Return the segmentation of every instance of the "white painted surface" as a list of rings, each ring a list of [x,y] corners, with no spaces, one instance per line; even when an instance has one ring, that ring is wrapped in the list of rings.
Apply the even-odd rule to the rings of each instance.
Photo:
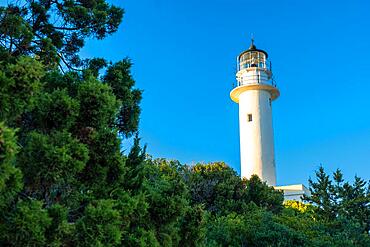
[[[266,69],[260,68],[255,68],[251,67],[253,68],[248,68],[240,70],[236,75],[239,86],[242,85],[262,84],[268,84],[268,80],[270,79],[270,75],[268,74]]]
[[[272,105],[270,105],[270,100],[271,96],[269,92],[264,90],[249,90],[242,93],[239,98],[239,115],[240,137],[241,174],[242,177],[249,178],[254,174],[258,175],[262,180],[273,186],[276,185],[275,163],[274,156],[274,146],[272,120]],[[252,114],[252,121],[248,121],[248,114]]]
[[[293,200],[297,201],[302,202],[302,199],[303,195],[310,196],[311,194],[309,190],[302,184],[294,184],[296,185],[277,186],[273,187],[277,190],[282,190],[284,193],[284,199],[285,201],[289,200]]]

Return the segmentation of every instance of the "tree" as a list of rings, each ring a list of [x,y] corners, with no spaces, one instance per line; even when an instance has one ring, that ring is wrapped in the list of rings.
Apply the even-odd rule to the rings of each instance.
[[[311,196],[305,196],[304,200],[315,205],[316,214],[319,218],[328,222],[341,219],[359,224],[364,233],[368,233],[370,229],[370,184],[369,184],[360,178],[356,176],[352,185],[348,182],[344,182],[343,175],[340,170],[336,170],[333,174],[333,181],[325,172],[323,167],[320,167],[316,174],[317,181],[309,180]]]
[[[303,234],[288,227],[280,223],[274,218],[272,213],[250,204],[249,206],[243,214],[231,213],[224,216],[217,216],[208,222],[207,227],[206,246],[277,246],[306,246],[308,241]]]
[[[197,204],[204,204],[206,210],[215,214],[227,214],[233,212],[242,213],[249,203],[253,202],[255,204],[268,210],[277,212],[282,208],[283,196],[281,192],[275,190],[260,180],[257,176],[253,176],[248,180],[242,180],[235,171],[222,162],[215,162],[217,163],[203,164],[198,164],[190,168],[190,171],[188,179],[188,185],[190,189],[192,198],[192,203]]]
[[[0,120],[10,126],[18,129],[16,133],[1,122],[0,129],[1,164],[0,193],[1,202],[0,225],[0,245],[46,246],[100,245],[119,245],[130,242],[123,234],[137,237],[148,245],[160,238],[152,228],[145,229],[144,215],[148,215],[146,199],[140,189],[143,182],[131,192],[124,181],[136,169],[134,160],[142,160],[146,153],[136,156],[135,145],[129,157],[121,153],[121,140],[137,134],[140,110],[141,91],[134,88],[135,84],[130,72],[131,62],[127,59],[110,65],[103,59],[90,59],[84,62],[79,58],[78,51],[83,47],[85,39],[90,37],[101,39],[116,31],[123,15],[123,9],[107,4],[104,0],[73,1],[45,0],[26,1],[0,8],[0,86]],[[99,70],[106,65],[107,71],[100,77]],[[134,230],[135,221],[141,223],[140,230]],[[144,212],[137,221],[138,212]]]
[[[71,69],[75,66],[81,66],[82,62],[78,55],[79,50],[84,46],[84,40],[87,38],[93,38],[102,39],[111,34],[117,31],[118,27],[121,22],[124,12],[121,8],[109,4],[104,0],[25,0],[21,2],[15,1],[7,6],[0,8],[0,43],[3,48],[7,49],[12,56],[27,55],[33,55],[51,68],[62,63],[67,67]]]
[[[282,205],[284,200],[283,195],[281,191],[276,191],[272,186],[268,186],[265,182],[263,182],[259,179],[257,175],[252,175],[250,179],[242,181],[245,183],[245,193],[244,191],[245,198],[244,200],[252,202],[258,206],[266,209],[275,213],[280,212],[283,207]]]
[[[84,216],[79,219],[76,223],[76,238],[74,246],[119,246],[121,241],[122,233],[120,230],[121,222],[120,212],[115,208],[116,206],[114,200],[100,200],[91,203],[86,207],[85,211]]]
[[[149,158],[145,161],[142,173],[144,175],[142,185],[138,191],[145,196],[147,207],[147,214],[140,221],[140,225],[145,226],[143,230],[154,234],[155,238],[154,244],[158,244],[161,246],[195,246],[203,241],[204,233],[204,211],[199,205],[192,207],[190,204],[190,196],[188,188],[185,182],[184,176],[187,172],[185,167],[181,165],[178,161],[161,159],[157,159],[153,160]],[[140,244],[137,241],[136,245]]]
[[[4,123],[0,122],[0,211],[1,211],[0,215],[3,216],[2,214],[9,205],[15,198],[21,189],[23,185],[22,180],[22,176],[21,172],[15,165],[15,158],[17,153],[19,149],[16,143],[15,131],[5,126]]]
[[[25,192],[30,196],[44,201],[47,206],[60,202],[68,202],[71,191],[76,190],[73,187],[76,182],[77,176],[84,168],[88,159],[88,151],[86,147],[66,132],[55,132],[49,135],[46,135],[35,132],[31,132],[27,135],[27,139],[18,159],[18,165],[22,170],[24,174]]]
[[[5,216],[2,220],[1,230],[0,235],[0,244],[3,246],[45,246],[47,242],[46,232],[51,223],[51,219],[48,215],[47,210],[43,209],[41,201],[26,200],[17,202],[14,208],[9,211],[4,213]]]
[[[205,238],[206,232],[206,211],[204,210],[202,205],[195,205],[187,209],[185,214],[181,221],[181,227],[179,235],[181,236],[180,243],[179,241],[179,246],[189,247],[194,246],[202,246]]]
[[[42,86],[41,79],[44,74],[44,69],[40,63],[29,57],[8,58],[5,51],[0,48],[0,53],[5,54],[0,64],[0,121],[5,121],[12,126],[16,125],[16,122],[19,122],[21,113],[33,107],[35,97],[40,91]]]
[[[138,131],[138,124],[139,120],[140,110],[139,104],[142,98],[142,90],[134,89],[133,87],[135,83],[131,75],[130,69],[132,65],[131,61],[129,59],[125,59],[121,61],[114,64],[108,68],[106,73],[103,78],[103,82],[109,85],[112,89],[115,95],[121,102],[119,113],[116,119],[115,124],[120,134],[126,137],[130,137]]]
[[[315,206],[294,201],[289,201],[284,203],[285,207],[281,214],[275,215],[274,217],[277,222],[298,232],[304,236],[306,240],[305,246],[348,246],[368,246],[370,242],[369,234],[364,234],[357,224],[343,219],[338,219],[327,221],[319,218],[316,212],[316,208]]]
[[[336,246],[369,246],[370,240],[368,231],[369,215],[369,192],[365,182],[356,176],[353,185],[344,181],[342,172],[338,170],[333,173],[333,179],[325,173],[322,166],[316,173],[316,181],[309,179],[311,196],[304,196],[305,201],[313,204],[309,206],[309,210],[285,217],[284,223],[289,225],[309,236],[318,246],[325,246],[329,245]]]

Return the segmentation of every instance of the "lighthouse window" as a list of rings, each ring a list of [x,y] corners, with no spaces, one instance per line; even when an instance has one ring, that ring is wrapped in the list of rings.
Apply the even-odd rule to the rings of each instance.
[[[251,122],[252,120],[252,114],[248,114],[248,122]]]

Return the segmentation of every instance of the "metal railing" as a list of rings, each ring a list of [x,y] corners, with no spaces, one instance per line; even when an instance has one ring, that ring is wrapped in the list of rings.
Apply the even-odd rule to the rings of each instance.
[[[237,77],[237,81],[232,84],[233,88],[238,87],[244,85],[262,84],[271,86],[276,87],[277,87],[277,85],[274,77],[273,76],[269,77],[265,76],[262,76],[259,74],[255,75],[251,75],[247,76],[247,78],[244,77],[242,80],[242,78],[238,79]],[[248,83],[249,82],[251,83]]]

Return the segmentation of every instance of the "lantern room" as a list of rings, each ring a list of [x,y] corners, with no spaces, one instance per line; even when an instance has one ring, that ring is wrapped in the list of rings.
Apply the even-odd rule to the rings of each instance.
[[[271,64],[268,60],[268,54],[264,51],[256,48],[255,44],[253,38],[249,49],[241,53],[237,58],[237,73],[236,75],[238,84],[237,86],[247,85],[254,84],[269,84],[269,85],[273,84],[271,80],[272,76],[271,68]]]

